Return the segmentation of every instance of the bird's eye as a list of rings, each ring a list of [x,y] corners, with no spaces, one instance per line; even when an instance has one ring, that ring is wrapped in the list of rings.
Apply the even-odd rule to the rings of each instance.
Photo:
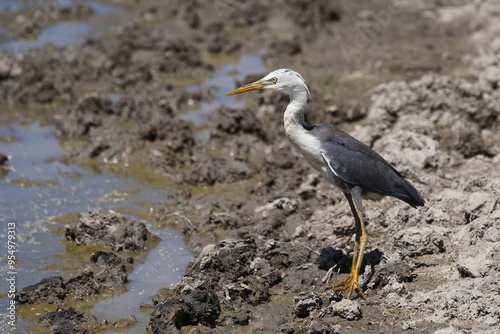
[[[273,77],[272,79],[271,77],[271,82],[274,83],[275,83],[279,80],[275,77]]]

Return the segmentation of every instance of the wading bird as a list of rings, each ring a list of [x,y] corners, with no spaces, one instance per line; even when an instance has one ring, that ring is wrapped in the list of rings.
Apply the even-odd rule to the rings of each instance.
[[[334,126],[326,123],[310,126],[306,125],[304,119],[304,108],[308,99],[309,91],[301,75],[291,69],[280,69],[270,73],[262,79],[236,89],[225,95],[231,95],[259,89],[274,89],[287,91],[290,96],[290,101],[284,113],[284,125],[287,137],[291,143],[317,171],[331,183],[341,189],[348,201],[354,217],[356,234],[351,271],[346,279],[334,286],[334,289],[342,291],[349,290],[349,300],[356,289],[362,297],[366,299],[358,282],[359,274],[367,240],[367,235],[363,219],[362,198],[378,200],[385,196],[392,196],[404,201],[413,207],[423,206],[425,202],[417,190],[391,165],[373,150],[361,142]]]

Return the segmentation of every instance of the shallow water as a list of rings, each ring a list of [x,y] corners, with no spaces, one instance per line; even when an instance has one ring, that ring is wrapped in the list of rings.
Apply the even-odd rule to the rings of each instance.
[[[150,231],[161,238],[161,242],[139,259],[129,276],[130,282],[125,293],[113,296],[98,296],[98,302],[87,310],[99,318],[112,322],[134,315],[139,322],[125,333],[143,332],[148,320],[150,310],[141,313],[140,303],[148,303],[158,289],[171,287],[181,280],[186,267],[193,258],[178,232],[154,226],[153,208],[163,207],[177,191],[171,182],[152,180],[125,166],[113,168],[124,172],[115,174],[103,173],[72,165],[68,166],[58,161],[65,152],[63,148],[68,143],[60,143],[52,132],[53,128],[40,121],[35,113],[22,110],[7,111],[1,110],[0,115],[0,153],[8,156],[10,160],[0,176],[0,239],[5,245],[7,238],[7,222],[16,223],[16,287],[18,291],[49,276],[59,275],[66,279],[78,274],[78,270],[86,265],[90,257],[87,251],[78,249],[76,259],[73,245],[66,242],[64,236],[64,226],[79,213],[86,212],[90,209],[104,211],[113,210],[124,214],[135,220],[144,222]],[[34,40],[13,39],[8,36],[8,29],[0,29],[0,51],[21,54],[49,43],[59,46],[82,43],[87,38],[101,36],[109,31],[113,24],[133,14],[119,7],[94,1],[84,2],[97,13],[84,21],[62,21],[46,24]],[[196,105],[189,105],[188,112],[181,118],[191,121],[199,128],[197,138],[205,144],[209,137],[208,118],[211,113],[222,105],[233,108],[241,108],[245,105],[242,97],[225,97],[226,93],[234,89],[235,80],[242,81],[246,75],[265,71],[260,52],[241,56],[219,59],[212,77],[200,84],[189,86],[188,90],[213,89],[213,99]],[[18,317],[15,332],[24,333],[40,326],[37,320],[40,316],[28,305],[18,306]],[[26,8],[40,6],[40,2],[8,0],[0,2],[0,14],[21,15]],[[0,284],[0,333],[13,329],[7,325],[5,316],[10,300],[7,295],[8,284],[4,280]],[[78,1],[60,0],[52,2],[61,6],[68,6]],[[109,97],[115,100],[120,98],[120,93],[110,93]],[[4,251],[0,256],[5,263],[8,254]]]
[[[142,313],[139,308],[142,303],[150,303],[150,299],[160,288],[173,288],[176,283],[181,281],[186,267],[193,258],[186,250],[183,240],[177,232],[166,230],[158,230],[152,229],[152,232],[160,236],[163,240],[159,245],[149,252],[146,261],[135,265],[133,273],[128,275],[130,282],[127,287],[128,291],[121,295],[108,299],[103,300],[94,307],[93,311],[101,317],[107,320],[111,323],[119,319],[127,318],[131,315],[134,315],[138,321],[136,325],[122,333],[135,333],[142,332],[146,326],[150,315],[149,309]],[[114,331],[109,331],[109,333],[114,333]]]
[[[89,210],[113,210],[121,212],[138,221],[144,221],[148,228],[163,240],[134,266],[133,272],[129,273],[130,281],[127,292],[117,296],[106,296],[90,310],[100,319],[105,319],[111,322],[128,317],[133,314],[139,322],[125,333],[133,333],[144,330],[149,317],[149,310],[141,313],[140,304],[149,302],[158,289],[173,286],[182,279],[184,270],[193,257],[186,248],[179,233],[168,229],[158,229],[153,225],[154,217],[148,217],[148,208],[159,207],[170,199],[176,189],[167,182],[161,185],[126,173],[115,175],[87,170],[77,166],[69,166],[59,162],[57,158],[63,155],[64,151],[49,126],[42,125],[36,118],[23,125],[10,121],[11,117],[7,117],[0,129],[0,153],[9,156],[10,160],[0,183],[0,216],[2,229],[0,233],[1,240],[6,240],[6,222],[15,222],[18,239],[16,248],[17,291],[52,275],[60,275],[67,279],[88,263],[90,255],[77,260],[74,259],[63,236],[64,225],[78,212],[85,212]],[[222,105],[239,109],[245,102],[239,98],[226,97],[225,93],[233,89],[235,80],[242,80],[247,74],[265,70],[260,55],[243,55],[235,61],[228,62],[218,67],[211,78],[203,83],[189,89],[202,89],[212,86],[216,91],[213,100],[192,108],[184,117],[204,129],[198,135],[208,140],[207,118],[214,110]],[[6,295],[0,295],[0,328],[8,329],[3,316],[10,300]],[[36,317],[32,319],[18,319],[16,331],[25,332],[33,325],[37,326]],[[3,281],[1,291],[7,291],[7,284]]]
[[[189,121],[202,129],[197,130],[196,137],[203,144],[208,143],[210,131],[207,127],[209,115],[222,106],[237,109],[245,107],[245,101],[238,97],[228,96],[224,95],[235,88],[235,81],[242,81],[247,75],[266,71],[262,59],[260,52],[259,54],[245,54],[235,61],[229,61],[216,68],[211,78],[207,80],[200,85],[194,85],[187,87],[187,91],[197,91],[206,89],[213,90],[213,98],[209,101],[203,101],[198,105],[191,105],[188,111],[180,116],[179,118]]]
[[[7,39],[5,42],[0,44],[0,49],[9,53],[16,54],[24,54],[30,50],[50,43],[56,46],[63,46],[82,43],[85,39],[85,35],[89,32],[90,26],[88,22],[77,22],[63,21],[52,25],[48,26],[42,30],[36,39],[34,40]]]
[[[18,0],[4,0],[0,2],[0,12],[13,12],[19,10],[23,8],[23,4]]]
[[[85,262],[77,263],[67,251],[67,244],[62,233],[67,213],[84,212],[90,209],[97,210],[119,210],[126,207],[128,212],[141,211],[145,203],[152,205],[164,203],[176,189],[155,187],[134,177],[123,177],[102,173],[94,173],[75,166],[67,166],[53,160],[64,153],[50,127],[44,127],[35,122],[27,126],[22,126],[16,123],[0,126],[0,152],[10,157],[8,172],[0,182],[0,213],[2,230],[0,232],[0,240],[7,241],[7,222],[15,222],[17,235],[16,252],[16,280],[18,290],[52,275],[60,275],[67,280],[77,267],[84,266]],[[193,258],[185,246],[179,233],[166,229],[157,230],[151,222],[144,221],[150,231],[159,236],[162,240],[155,248],[150,251],[141,263],[137,263],[129,277],[131,281],[128,287],[128,292],[97,305],[94,312],[98,317],[113,320],[127,317],[134,313],[139,321],[138,326],[144,328],[148,315],[139,313],[140,302],[146,302],[160,287],[170,287],[180,280],[186,266]],[[25,320],[18,320],[17,330],[22,332],[33,323]],[[10,300],[3,294],[0,300],[0,310],[3,315]],[[8,290],[7,283],[2,282],[2,293]],[[4,317],[0,315],[1,327],[5,329]],[[141,221],[138,217],[131,216],[134,220]],[[1,255],[5,260],[6,254]]]
[[[208,89],[215,88],[214,98],[210,101],[203,101],[198,108],[192,110],[186,114],[181,116],[182,119],[188,120],[197,125],[206,124],[208,115],[223,105],[232,108],[239,109],[245,106],[244,101],[235,97],[228,97],[224,95],[235,88],[235,81],[242,81],[247,75],[266,71],[260,54],[244,54],[235,62],[229,62],[218,67],[214,72],[212,77],[201,85],[197,85],[188,87],[188,91],[190,90],[194,91],[208,87]]]
[[[30,0],[32,1],[10,0],[2,0],[0,3],[0,13],[4,12],[10,13],[14,13],[22,10],[23,9],[33,8],[42,10],[45,8],[64,7],[68,7],[72,5],[82,3],[93,9],[95,14],[108,14],[116,10],[118,7],[113,5],[93,0],[88,1],[74,0],[60,0],[38,1]]]
[[[52,15],[50,14],[54,8],[61,7],[67,7],[80,2],[73,0],[60,0],[45,2],[23,2],[12,0],[9,1],[0,3],[0,13],[11,13],[24,20],[29,20],[24,17],[23,11],[35,9],[41,12],[41,18],[37,22],[40,26],[40,31],[34,39],[24,39],[23,36],[15,36],[6,29],[0,31],[0,36],[3,40],[0,44],[0,51],[4,51],[11,54],[25,54],[30,50],[47,44],[51,44],[60,47],[79,44],[85,41],[88,37],[96,38],[106,33],[110,27],[109,21],[113,18],[113,14],[120,15],[124,14],[120,7],[95,1],[87,1],[83,2],[95,12],[88,20],[80,21],[62,21],[51,23]]]

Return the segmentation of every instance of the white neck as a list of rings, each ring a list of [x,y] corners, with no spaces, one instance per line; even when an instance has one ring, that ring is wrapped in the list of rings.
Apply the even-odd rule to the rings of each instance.
[[[290,102],[287,107],[284,114],[284,124],[287,135],[290,139],[291,132],[295,132],[304,127],[304,108],[307,102],[308,95],[307,91],[307,87],[295,87],[289,90],[290,98]]]
[[[304,128],[304,108],[307,101],[308,94],[307,87],[304,85],[294,90],[290,91],[290,102],[285,111],[284,118],[285,132],[290,142],[305,158],[311,165],[311,166],[325,175],[327,174],[323,167],[325,164],[321,153],[322,151],[322,147],[321,142]]]

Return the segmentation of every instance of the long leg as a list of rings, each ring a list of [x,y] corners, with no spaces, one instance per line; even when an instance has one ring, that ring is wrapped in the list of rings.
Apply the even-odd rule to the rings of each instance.
[[[361,269],[362,262],[367,240],[367,234],[365,229],[362,211],[362,195],[361,197],[362,189],[359,187],[354,187],[351,191],[351,193],[344,193],[348,201],[355,220],[355,225],[356,233],[354,250],[353,255],[353,261],[350,274],[345,280],[334,286],[334,290],[344,291],[349,289],[348,299],[350,299],[354,291],[357,290],[362,297],[366,299],[358,282],[360,267]]]
[[[336,290],[344,291],[348,288],[343,289],[342,287],[348,283],[352,278],[355,269],[357,265],[357,261],[359,248],[359,244],[361,235],[361,230],[359,222],[359,218],[350,193],[344,192],[344,194],[347,199],[354,217],[355,221],[355,226],[356,232],[355,243],[353,253],[353,258],[350,275],[344,280],[335,286]]]

